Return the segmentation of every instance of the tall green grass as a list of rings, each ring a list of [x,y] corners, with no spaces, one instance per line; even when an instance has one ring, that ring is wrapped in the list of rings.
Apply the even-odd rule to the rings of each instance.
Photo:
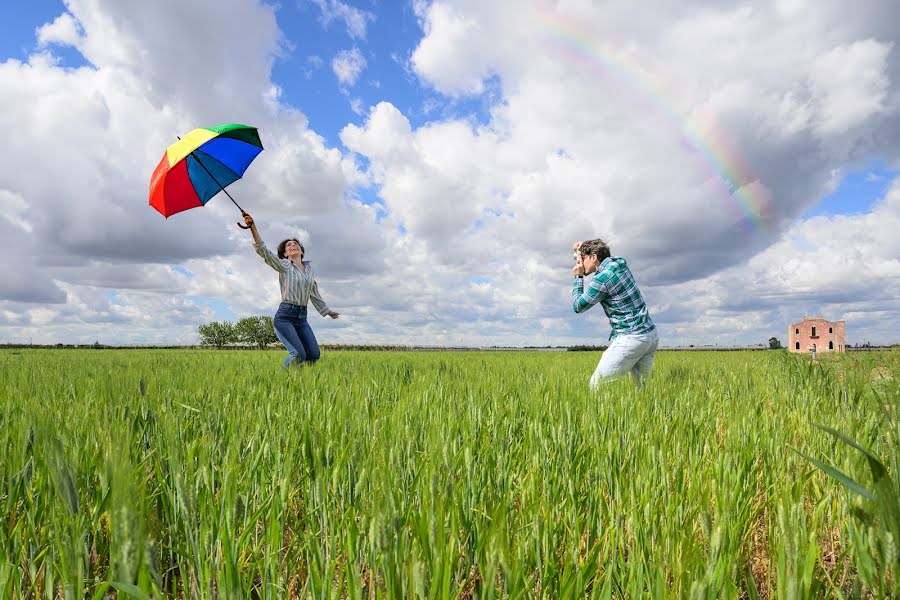
[[[198,598],[749,598],[888,597],[898,589],[897,543],[870,504],[791,449],[822,462],[874,490],[866,457],[817,426],[824,425],[860,442],[898,482],[897,398],[900,352],[833,355],[817,364],[782,352],[660,353],[651,383],[641,390],[623,380],[590,394],[586,385],[599,353],[328,353],[316,367],[284,372],[274,351],[0,351],[0,598],[183,597]]]

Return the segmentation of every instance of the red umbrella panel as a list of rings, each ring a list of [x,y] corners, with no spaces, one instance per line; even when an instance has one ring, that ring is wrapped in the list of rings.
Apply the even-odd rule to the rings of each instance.
[[[228,185],[241,178],[250,164],[263,149],[256,127],[237,124],[225,124],[212,127],[195,129],[177,142],[168,147],[151,178],[149,204],[167,218],[176,213],[205,205],[209,200]]]

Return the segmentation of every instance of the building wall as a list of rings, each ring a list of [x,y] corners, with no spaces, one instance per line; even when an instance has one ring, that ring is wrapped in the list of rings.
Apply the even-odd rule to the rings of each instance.
[[[798,323],[791,324],[788,331],[788,349],[792,352],[809,352],[811,347],[815,343],[817,352],[846,352],[845,321],[830,322],[820,317],[804,318]]]

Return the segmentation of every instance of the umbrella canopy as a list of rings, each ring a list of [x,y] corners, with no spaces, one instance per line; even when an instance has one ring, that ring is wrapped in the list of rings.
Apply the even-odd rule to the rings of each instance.
[[[221,190],[241,177],[250,164],[263,148],[256,128],[238,124],[224,124],[211,127],[195,129],[177,142],[168,147],[151,178],[149,204],[167,218],[179,212],[204,205]]]

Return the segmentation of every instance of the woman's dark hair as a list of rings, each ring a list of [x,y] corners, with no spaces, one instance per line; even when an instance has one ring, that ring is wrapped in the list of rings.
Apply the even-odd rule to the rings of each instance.
[[[596,255],[601,262],[611,256],[611,252],[607,244],[601,239],[583,241],[579,249],[580,253],[584,255]]]
[[[295,238],[289,238],[282,241],[278,246],[277,251],[277,255],[280,260],[286,258],[285,251],[286,244],[290,241],[293,241],[299,245],[302,252],[305,257],[305,249],[303,245],[300,241]]]

